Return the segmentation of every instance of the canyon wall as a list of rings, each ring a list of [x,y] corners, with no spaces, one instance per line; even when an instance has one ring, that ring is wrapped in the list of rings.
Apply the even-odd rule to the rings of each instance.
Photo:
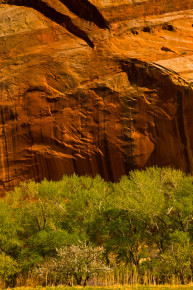
[[[126,174],[132,169],[155,165],[160,166],[172,166],[193,174],[193,19],[193,1],[182,1],[102,0],[9,0],[0,5],[0,183],[0,191],[2,195],[24,180],[60,179],[64,174],[94,175],[99,174],[107,180],[117,181],[122,175]]]

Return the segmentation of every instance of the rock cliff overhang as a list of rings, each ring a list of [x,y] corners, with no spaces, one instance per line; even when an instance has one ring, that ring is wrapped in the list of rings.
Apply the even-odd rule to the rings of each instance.
[[[0,184],[3,192],[10,189],[22,180],[60,179],[62,175],[75,173],[92,175],[101,174],[105,179],[115,181],[132,169],[155,165],[176,167],[188,172],[193,172],[193,162],[192,158],[193,142],[192,110],[193,106],[193,4],[190,0],[180,1],[154,1],[150,8],[150,1],[78,0],[9,0],[0,5],[0,154]]]

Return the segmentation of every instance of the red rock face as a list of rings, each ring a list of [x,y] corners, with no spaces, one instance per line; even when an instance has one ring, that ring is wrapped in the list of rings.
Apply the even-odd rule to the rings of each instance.
[[[143,1],[109,0],[31,0],[8,0],[6,4],[0,4],[0,162],[0,184],[2,194],[24,180],[60,179],[64,174],[94,175],[99,174],[107,180],[117,181],[122,175],[127,174],[131,169],[154,165],[175,167],[193,173],[193,113],[193,9],[192,1],[183,1],[183,10],[181,1],[153,1]]]

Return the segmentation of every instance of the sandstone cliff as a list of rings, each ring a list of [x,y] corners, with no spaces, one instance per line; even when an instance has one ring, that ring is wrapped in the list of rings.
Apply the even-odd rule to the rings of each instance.
[[[94,175],[98,173],[107,180],[117,180],[131,169],[154,165],[163,166],[171,166],[182,169],[187,172],[193,172],[193,27],[193,1],[163,0],[158,1],[128,0],[9,0],[0,5],[0,179],[1,193],[10,189],[21,181],[30,179],[39,180],[46,178],[56,180],[67,174],[76,173],[80,175],[87,174]]]

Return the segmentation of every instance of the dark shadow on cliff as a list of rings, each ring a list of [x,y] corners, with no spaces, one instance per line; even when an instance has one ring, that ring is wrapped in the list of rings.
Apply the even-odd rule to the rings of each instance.
[[[133,58],[132,58],[127,61],[122,60],[120,61],[121,69],[127,74],[128,78],[128,79],[132,85],[136,85],[140,87],[146,87],[150,89],[158,88],[160,87],[162,82],[169,82],[173,88],[174,85],[170,77],[171,74],[179,77],[179,74],[173,70],[167,68],[156,63],[149,63]]]
[[[89,39],[88,35],[80,28],[74,24],[73,23],[69,16],[63,14],[57,11],[46,3],[46,2],[39,0],[35,0],[31,1],[27,0],[8,0],[6,3],[10,5],[23,6],[29,7],[34,9],[38,11],[46,17],[50,19],[54,22],[66,28],[69,32],[82,39],[92,48],[94,47],[94,46],[93,42]]]
[[[108,24],[107,22],[97,8],[87,0],[60,0],[63,4],[67,6],[70,11],[77,15],[81,18],[86,19],[84,20],[90,21],[96,24],[99,28],[104,29],[108,28]]]
[[[137,59],[131,59],[128,61],[124,61],[124,60],[120,62],[122,70],[127,74],[129,82],[134,86],[147,88],[153,91],[154,89],[157,93],[158,97],[157,103],[162,102],[167,102],[167,95],[171,96],[171,91],[175,98],[177,104],[177,108],[175,116],[171,119],[168,118],[166,113],[165,118],[162,118],[161,116],[162,111],[159,111],[159,105],[157,111],[158,113],[154,115],[156,126],[158,140],[155,144],[155,148],[145,165],[147,167],[155,165],[160,166],[170,166],[173,164],[172,157],[165,160],[164,158],[160,158],[160,156],[164,156],[164,151],[165,149],[164,144],[160,144],[159,139],[159,126],[160,122],[164,122],[166,118],[167,121],[164,126],[168,126],[169,122],[178,124],[179,132],[179,139],[183,147],[183,155],[185,160],[186,168],[183,168],[186,172],[192,172],[191,167],[191,155],[189,154],[187,137],[185,131],[184,113],[183,104],[183,99],[189,98],[191,87],[185,88],[183,84],[184,81],[177,72],[155,63],[148,63],[141,61]],[[179,82],[179,84],[174,83],[171,76],[176,76]],[[176,167],[182,168],[183,162],[178,158],[179,165]],[[168,143],[170,139],[168,134]],[[178,154],[176,149],[176,156]]]

